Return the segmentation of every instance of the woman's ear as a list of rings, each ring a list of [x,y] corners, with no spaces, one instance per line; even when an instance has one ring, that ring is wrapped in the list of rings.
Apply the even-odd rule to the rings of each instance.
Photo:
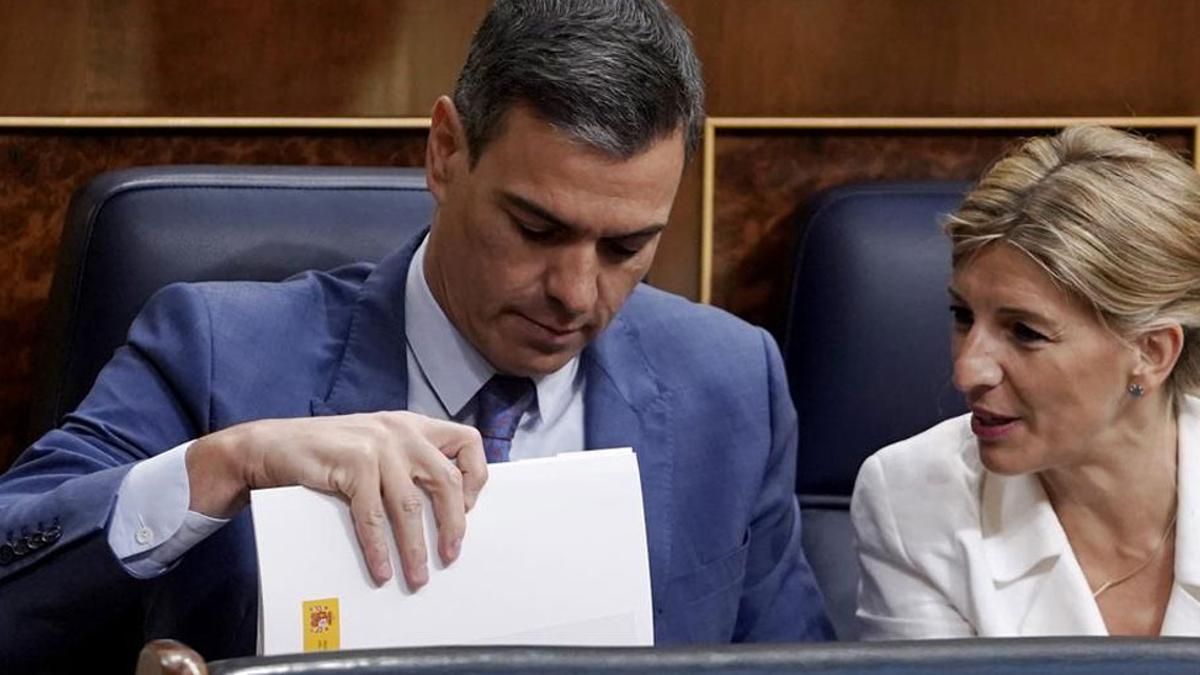
[[[465,131],[457,110],[451,98],[443,95],[436,100],[431,115],[431,122],[426,151],[426,173],[428,189],[440,204],[447,188],[453,181],[458,172],[465,170],[469,167],[468,151]]]
[[[1132,374],[1135,381],[1146,389],[1159,388],[1169,377],[1182,351],[1184,340],[1184,331],[1178,323],[1169,325],[1142,333],[1135,341],[1139,358]]]

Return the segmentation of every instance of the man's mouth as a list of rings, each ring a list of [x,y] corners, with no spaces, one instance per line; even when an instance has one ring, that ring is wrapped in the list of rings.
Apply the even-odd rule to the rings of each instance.
[[[570,335],[581,331],[583,327],[582,325],[576,326],[557,326],[552,324],[548,324],[537,320],[532,320],[537,324],[549,332],[559,335]]]
[[[586,324],[581,323],[573,325],[564,325],[551,322],[546,322],[540,321],[525,314],[521,314],[520,316],[550,337],[556,339],[563,339],[572,337],[581,333],[586,328]]]

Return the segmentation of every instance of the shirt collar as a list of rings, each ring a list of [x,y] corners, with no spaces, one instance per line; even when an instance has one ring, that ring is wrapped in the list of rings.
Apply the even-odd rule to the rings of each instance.
[[[424,272],[424,261],[428,240],[426,236],[414,254],[408,272],[405,288],[405,313],[406,339],[424,378],[451,418],[458,419],[479,390],[498,372],[467,340],[451,322],[432,294]],[[536,399],[531,414],[544,420],[554,420],[563,414],[570,403],[572,391],[579,373],[579,357],[576,356],[556,372],[535,377]]]

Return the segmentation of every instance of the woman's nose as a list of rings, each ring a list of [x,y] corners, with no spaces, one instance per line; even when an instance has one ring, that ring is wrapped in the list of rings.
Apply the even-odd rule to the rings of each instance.
[[[995,387],[1001,382],[1003,371],[994,353],[988,337],[975,326],[967,333],[956,340],[954,352],[954,370],[953,374],[955,387],[965,394],[977,389]]]

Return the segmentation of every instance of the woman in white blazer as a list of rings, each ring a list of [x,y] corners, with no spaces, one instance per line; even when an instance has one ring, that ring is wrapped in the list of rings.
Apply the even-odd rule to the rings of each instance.
[[[1064,635],[1200,635],[1200,399],[1191,397],[1200,384],[1200,176],[1174,154],[1146,140],[1105,127],[1070,128],[1055,137],[1030,140],[990,168],[945,227],[953,245],[950,297],[955,382],[972,412],[876,452],[860,469],[852,504],[862,574],[858,613],[865,639]]]

